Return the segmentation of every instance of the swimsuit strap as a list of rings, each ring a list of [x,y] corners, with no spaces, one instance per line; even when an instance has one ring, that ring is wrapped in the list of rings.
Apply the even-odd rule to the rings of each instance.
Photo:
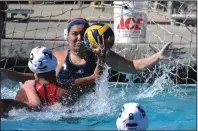
[[[49,105],[49,102],[47,93],[46,84],[43,84],[44,91],[45,95],[45,100],[47,105]]]

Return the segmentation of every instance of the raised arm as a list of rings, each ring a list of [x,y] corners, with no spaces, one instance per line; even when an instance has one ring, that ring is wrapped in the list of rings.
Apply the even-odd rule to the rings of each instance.
[[[130,61],[110,50],[107,54],[106,57],[106,62],[109,66],[118,71],[128,73],[136,73],[137,71],[141,71],[142,69],[150,67],[156,64],[160,60],[171,59],[171,57],[178,57],[176,56],[181,53],[176,52],[173,52],[173,50],[179,50],[183,48],[168,49],[171,44],[172,43],[167,43],[160,51],[148,57],[140,59]]]
[[[90,76],[85,77],[76,79],[75,81],[74,79],[74,83],[77,87],[78,86],[86,88],[86,86],[93,85],[95,81],[95,79],[101,75],[103,71],[103,63],[104,61],[102,57],[98,57],[97,64],[93,74]]]
[[[135,67],[134,66],[133,61],[128,60],[114,52],[110,50],[109,50],[106,56],[106,61],[107,65],[111,67],[113,69],[117,71],[128,73],[135,73],[137,71]]]
[[[108,65],[114,69],[121,72],[128,73],[136,73],[137,71],[141,71],[142,69],[147,68],[155,64],[159,61],[159,53],[157,53],[153,55],[146,58],[139,59],[130,61],[131,60],[128,60],[123,57],[112,51],[109,51],[107,57],[106,61],[107,65]]]
[[[92,47],[92,44],[91,47],[92,51],[96,54],[97,58],[96,66],[94,72],[91,76],[86,76],[88,77],[81,78],[74,80],[74,84],[83,90],[87,88],[88,87],[92,86],[95,82],[95,79],[99,77],[103,72],[103,66],[105,61],[106,55],[106,51],[104,41],[103,35],[102,37],[102,41],[98,36],[98,44],[100,44],[100,48],[98,48],[96,49]]]

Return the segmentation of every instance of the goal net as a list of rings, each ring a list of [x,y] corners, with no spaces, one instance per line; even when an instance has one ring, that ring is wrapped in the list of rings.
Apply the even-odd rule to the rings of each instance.
[[[161,75],[161,71],[165,66],[168,70],[169,76],[177,83],[196,83],[197,75],[197,56],[196,52],[197,18],[196,14],[197,8],[197,1],[143,1],[143,7],[139,8],[135,8],[134,3],[123,1],[116,2],[110,1],[85,2],[79,1],[40,1],[18,2],[4,2],[2,1],[0,5],[1,11],[1,17],[0,21],[1,27],[1,68],[6,68],[12,70],[23,72],[29,72],[27,65],[27,60],[29,56],[29,53],[33,47],[42,44],[53,50],[61,50],[67,48],[68,44],[64,37],[64,29],[66,28],[68,19],[78,17],[85,17],[90,23],[101,22],[110,25],[114,30],[116,39],[112,50],[126,58],[131,60],[146,57],[153,54],[168,42],[173,42],[173,47],[185,47],[181,51],[186,53],[180,55],[180,58],[175,59],[164,64],[161,62],[157,65],[138,73],[135,77],[126,78],[126,75],[112,70],[110,72],[109,81],[120,82],[128,81],[127,79],[137,82],[148,82]],[[120,31],[116,31],[116,29],[123,29],[130,34],[127,35]]]

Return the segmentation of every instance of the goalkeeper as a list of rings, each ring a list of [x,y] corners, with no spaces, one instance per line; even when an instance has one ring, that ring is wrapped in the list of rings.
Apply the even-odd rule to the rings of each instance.
[[[65,33],[67,33],[67,38],[69,45],[69,49],[58,51],[53,52],[57,59],[58,63],[56,69],[57,81],[65,87],[68,85],[76,85],[74,90],[79,90],[80,93],[79,96],[85,92],[90,90],[93,86],[96,78],[102,74],[102,65],[104,62],[113,69],[122,72],[131,73],[135,73],[151,66],[162,60],[173,58],[178,56],[179,54],[172,50],[177,50],[180,48],[169,49],[170,43],[167,44],[158,52],[148,57],[140,59],[134,60],[128,60],[112,51],[108,49],[107,53],[101,48],[97,49],[92,52],[88,50],[84,47],[82,43],[85,30],[89,27],[87,20],[82,18],[75,18],[70,20]],[[12,80],[19,81],[23,82],[30,79],[34,79],[33,73],[23,73],[12,71],[5,69],[1,69],[1,79],[5,79],[7,78]],[[104,47],[105,43],[99,42],[100,45]],[[100,55],[102,54],[107,54],[104,56]]]

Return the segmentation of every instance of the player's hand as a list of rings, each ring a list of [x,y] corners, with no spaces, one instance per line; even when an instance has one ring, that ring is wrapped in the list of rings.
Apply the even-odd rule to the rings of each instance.
[[[106,49],[104,41],[104,37],[103,34],[101,40],[99,36],[97,37],[98,41],[98,43],[97,43],[99,46],[99,48],[96,48],[96,49],[91,46],[92,51],[99,57],[101,58],[105,56],[106,54]],[[91,45],[92,45],[92,44],[91,43]]]
[[[183,47],[178,47],[180,48],[176,47],[171,47],[172,43],[173,42],[171,42],[167,43],[164,47],[163,45],[162,49],[158,51],[159,56],[159,60],[171,60],[181,58],[181,54],[185,54],[185,52],[181,52],[181,49],[183,49]],[[156,52],[154,49],[154,47],[151,48]]]
[[[166,59],[170,60],[177,59],[181,57],[180,55],[186,53],[184,52],[179,51],[184,48],[183,47],[175,48],[177,47],[173,48],[173,46],[171,49],[172,42],[170,42],[166,44],[159,52],[160,56],[159,54],[159,59],[162,60]]]

